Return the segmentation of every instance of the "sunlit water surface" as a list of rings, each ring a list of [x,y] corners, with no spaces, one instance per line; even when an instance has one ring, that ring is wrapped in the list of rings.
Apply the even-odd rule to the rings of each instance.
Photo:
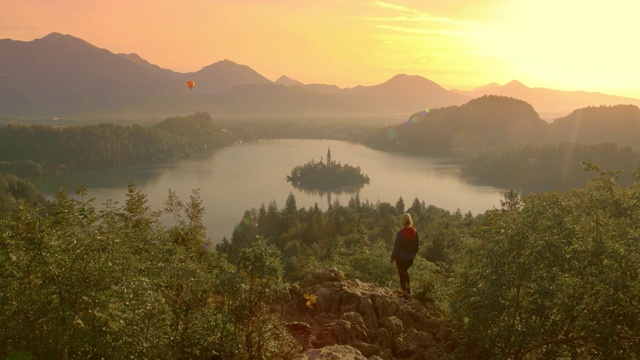
[[[326,160],[327,149],[330,148],[333,161],[360,167],[363,174],[367,174],[372,181],[357,192],[361,201],[396,203],[401,196],[407,208],[411,206],[414,199],[451,211],[471,212],[475,215],[499,206],[502,189],[470,184],[459,177],[456,167],[438,158],[429,158],[376,151],[357,144],[342,141],[289,139],[285,140],[265,140],[253,143],[238,144],[221,150],[206,158],[158,166],[142,166],[101,170],[31,179],[39,190],[50,196],[61,187],[73,193],[78,186],[84,185],[88,186],[88,198],[95,198],[94,204],[99,207],[109,198],[122,204],[126,200],[127,183],[132,180],[138,189],[148,196],[148,203],[153,210],[161,210],[170,188],[184,201],[188,201],[193,189],[198,189],[206,212],[204,220],[208,236],[216,244],[225,236],[230,238],[234,228],[247,209],[256,208],[275,200],[281,210],[290,192],[294,195],[298,207],[311,208],[316,202],[323,211],[337,200],[345,206],[354,194],[314,194],[295,189],[285,178],[295,166],[302,165],[312,160]],[[168,226],[174,224],[169,216],[162,218]]]

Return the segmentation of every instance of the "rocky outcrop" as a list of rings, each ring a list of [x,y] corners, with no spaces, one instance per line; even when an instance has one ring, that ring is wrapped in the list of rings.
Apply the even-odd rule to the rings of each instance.
[[[299,285],[291,286],[292,301],[286,305],[285,313],[288,314],[289,328],[305,350],[299,359],[381,359],[385,360],[398,359],[438,359],[443,353],[441,347],[445,332],[442,315],[430,310],[420,300],[412,299],[405,303],[401,300],[399,294],[371,283],[364,283],[358,280],[347,280],[341,272],[334,269],[312,275]],[[311,301],[304,294],[315,295],[315,302]],[[331,354],[332,350],[340,350],[333,358]],[[312,357],[320,354],[328,357]]]
[[[333,345],[319,349],[312,349],[307,351],[303,354],[296,356],[293,360],[364,360],[369,360],[356,349],[347,345]]]

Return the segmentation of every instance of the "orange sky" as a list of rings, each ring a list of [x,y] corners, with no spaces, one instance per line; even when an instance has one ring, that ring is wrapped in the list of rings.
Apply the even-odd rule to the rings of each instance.
[[[379,84],[400,73],[425,76],[448,89],[468,90],[492,82],[503,84],[516,79],[531,87],[591,91],[640,98],[640,49],[638,45],[640,1],[628,0],[292,0],[0,0],[0,38],[30,41],[55,31],[75,36],[115,53],[135,53],[154,64],[179,72],[190,72],[224,59],[247,65],[273,81],[283,74],[302,82],[333,84],[343,87]]]

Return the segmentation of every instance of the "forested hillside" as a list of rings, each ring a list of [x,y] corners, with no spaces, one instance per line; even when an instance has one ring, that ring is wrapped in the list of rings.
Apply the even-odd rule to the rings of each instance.
[[[606,142],[611,142],[621,144],[627,144],[640,145],[640,107],[632,105],[618,105],[616,106],[610,106],[590,107],[577,109],[567,116],[554,120],[550,125],[554,140],[564,142],[569,141],[579,143],[588,144]]]
[[[299,281],[321,269],[336,268],[349,278],[397,289],[396,270],[388,264],[392,240],[402,213],[410,212],[421,235],[421,250],[410,272],[415,293],[409,304],[425,306],[446,319],[449,330],[437,348],[452,358],[532,359],[547,358],[640,359],[640,306],[634,298],[640,291],[640,220],[640,179],[623,186],[615,172],[607,172],[588,165],[598,176],[584,188],[519,197],[514,193],[506,194],[501,208],[477,215],[450,213],[415,199],[408,208],[401,198],[394,204],[361,202],[356,196],[346,205],[335,203],[327,210],[298,208],[292,195],[281,210],[275,202],[246,211],[231,239],[213,248],[206,239],[202,219],[205,213],[197,190],[186,202],[170,193],[164,209],[149,209],[145,196],[131,183],[125,204],[109,204],[101,211],[83,197],[86,190],[79,189],[79,201],[60,191],[50,205],[34,205],[21,202],[18,208],[0,216],[0,320],[4,325],[0,335],[0,357],[68,359],[107,358],[211,359],[290,358],[302,350],[279,310],[286,301],[309,301],[293,289]],[[426,332],[415,322],[400,319],[399,338]],[[377,324],[365,324],[359,329],[362,338],[375,341]],[[175,224],[162,226],[158,210],[174,214]],[[411,355],[388,343],[391,355],[399,360]],[[315,337],[327,329],[308,327]],[[325,311],[348,311],[321,307]]]
[[[38,205],[42,206],[46,204],[46,198],[40,193],[39,193],[33,184],[27,181],[20,179],[13,174],[0,173],[0,213],[9,213],[16,210],[21,202],[31,205]]]
[[[232,137],[222,129],[214,125],[212,118],[206,113],[197,113],[183,117],[173,117],[150,127],[144,127],[137,125],[127,126],[108,124],[77,126],[25,125],[8,124],[0,127],[0,172],[10,172],[22,177],[40,175],[48,173],[164,162],[187,158],[217,149],[232,142]]]
[[[533,143],[544,141],[548,134],[548,124],[540,118],[531,105],[523,101],[511,98],[495,96],[484,96],[470,101],[464,105],[425,110],[411,115],[407,122],[378,132],[366,141],[367,145],[382,150],[417,153],[446,154],[454,152],[474,152],[489,148],[500,148],[525,143]]]
[[[591,172],[584,171],[582,163],[587,162],[600,165],[606,170],[626,170],[621,179],[627,183],[633,182],[633,172],[640,164],[640,155],[629,146],[621,146],[611,143],[589,144],[572,144],[564,143],[559,145],[549,144],[543,145],[537,144],[498,150],[482,152],[465,160],[461,173],[477,183],[519,190],[525,192],[543,192],[553,190],[567,191],[571,189],[584,187],[588,181],[598,175]]]
[[[411,115],[407,122],[378,131],[366,140],[367,145],[381,150],[436,154],[475,154],[482,151],[499,149],[536,144],[560,144],[567,143],[596,144],[610,142],[625,146],[640,146],[640,109],[633,105],[625,105],[590,107],[576,110],[569,115],[549,123],[542,120],[530,104],[523,101],[508,97],[489,95],[472,100],[463,105],[444,108],[425,110]]]

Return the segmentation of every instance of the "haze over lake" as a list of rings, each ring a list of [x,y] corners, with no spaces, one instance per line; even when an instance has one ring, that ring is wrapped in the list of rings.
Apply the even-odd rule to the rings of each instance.
[[[246,209],[257,208],[275,199],[279,209],[283,208],[289,192],[295,196],[298,208],[310,208],[316,203],[324,211],[337,200],[344,205],[356,194],[313,194],[296,189],[285,179],[294,167],[312,161],[326,160],[327,149],[331,148],[332,160],[361,168],[362,172],[370,177],[371,181],[358,192],[361,201],[396,203],[401,196],[408,209],[416,197],[423,202],[454,212],[459,209],[463,213],[471,211],[474,215],[499,206],[502,189],[473,185],[459,178],[455,165],[448,164],[442,159],[376,151],[359,144],[333,140],[310,140],[288,139],[284,140],[264,140],[227,147],[205,158],[157,166],[142,166],[91,171],[32,179],[38,190],[50,196],[61,187],[73,193],[78,186],[87,185],[89,198],[95,198],[94,204],[101,205],[109,198],[122,204],[126,200],[127,184],[130,180],[147,196],[152,210],[161,210],[170,188],[184,201],[188,201],[193,189],[198,189],[206,212],[204,219],[208,235],[214,243],[220,242],[224,236],[230,238],[235,226],[241,219]],[[164,218],[168,226],[174,224],[169,216]]]

